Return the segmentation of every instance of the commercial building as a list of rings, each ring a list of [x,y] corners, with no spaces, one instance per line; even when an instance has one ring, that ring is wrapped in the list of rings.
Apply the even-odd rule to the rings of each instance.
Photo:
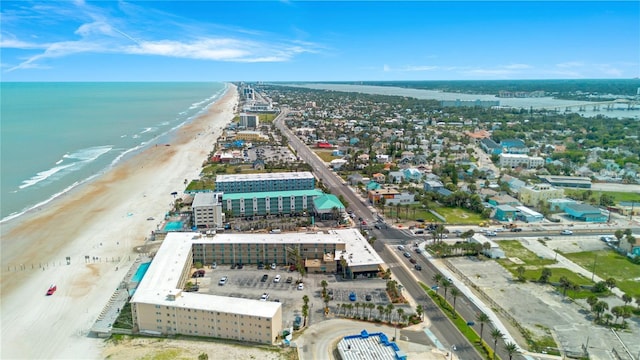
[[[489,138],[485,138],[480,140],[480,146],[487,154],[494,155],[498,155],[502,153],[502,147],[493,140]]]
[[[514,154],[528,154],[529,148],[525,144],[523,140],[519,139],[503,139],[500,144],[503,153]]]
[[[541,214],[531,209],[524,206],[517,206],[516,209],[518,211],[517,216],[519,219],[528,223],[540,222],[544,220],[544,216]]]
[[[503,153],[498,156],[500,157],[499,162],[500,166],[505,168],[509,167],[511,168],[518,167],[522,166],[528,168],[536,168],[540,166],[543,166],[545,162],[543,158],[539,157],[531,157],[527,155],[523,154],[507,154]]]
[[[269,137],[265,135],[258,131],[252,131],[247,130],[243,131],[238,131],[235,135],[235,139],[237,140],[250,141],[260,141],[258,142],[265,141],[269,141]]]
[[[608,214],[603,214],[599,208],[586,204],[581,204],[575,203],[566,205],[564,210],[566,214],[572,218],[580,221],[589,222],[606,222],[608,219]]]
[[[308,272],[332,272],[341,271],[345,275],[350,278],[375,276],[379,271],[383,261],[367,241],[357,229],[349,229],[331,230],[326,233],[320,233],[234,234],[220,233],[212,237],[202,237],[193,243],[193,261],[199,261],[204,264],[210,264],[214,262],[221,264],[255,264],[262,263],[293,264],[302,261]]]
[[[223,211],[233,217],[254,216],[299,214],[301,215],[306,212],[313,212],[315,208],[313,202],[315,198],[323,195],[323,191],[316,189],[309,190],[275,191],[236,193],[224,193],[222,203],[223,207]]]
[[[258,128],[259,124],[259,115],[255,114],[240,113],[240,121],[239,125],[244,127],[247,128]]]
[[[496,206],[496,211],[494,217],[496,220],[503,221],[508,221],[510,222],[516,220],[518,210],[512,206],[510,205],[500,205]]]
[[[505,258],[505,254],[503,250],[499,246],[496,242],[492,241],[482,234],[476,233],[468,240],[473,243],[477,243],[483,245],[487,243],[491,246],[487,249],[483,247],[482,252],[485,256],[496,259]]]
[[[169,336],[180,335],[212,337],[268,344],[273,344],[282,330],[282,307],[280,303],[187,292],[182,291],[190,277],[190,270],[194,261],[193,248],[200,244],[199,233],[189,233],[171,232],[163,242],[130,301],[132,310],[133,330],[139,334]]]
[[[538,178],[554,186],[559,187],[582,188],[590,189],[592,183],[590,178],[586,177],[560,176],[549,175],[547,176],[538,176]]]
[[[224,192],[224,194],[274,191],[309,190],[315,189],[315,178],[311,172],[283,172],[279,173],[238,174],[226,175],[216,175],[216,191]]]
[[[559,188],[555,188],[549,184],[535,184],[537,185],[521,187],[519,190],[519,198],[522,203],[529,206],[537,206],[542,203],[546,203],[549,199],[564,198],[564,190]]]
[[[199,227],[215,228],[223,226],[224,221],[224,214],[222,208],[222,193],[206,192],[199,192],[194,195],[192,206],[194,226]]]

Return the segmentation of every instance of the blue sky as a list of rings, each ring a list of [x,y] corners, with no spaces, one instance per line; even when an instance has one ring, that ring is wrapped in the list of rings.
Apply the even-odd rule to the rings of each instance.
[[[83,1],[3,1],[1,7],[0,74],[3,81],[311,81],[428,80],[631,78],[640,76],[640,1],[611,2],[575,1],[566,2],[450,1],[375,2],[215,1],[141,1],[137,2]]]

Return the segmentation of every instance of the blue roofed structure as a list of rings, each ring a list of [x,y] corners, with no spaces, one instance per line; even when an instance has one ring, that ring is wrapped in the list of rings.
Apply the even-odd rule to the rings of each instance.
[[[609,217],[598,208],[587,204],[581,204],[575,203],[573,204],[569,204],[565,206],[565,213],[574,219],[586,222],[606,222]]]
[[[337,348],[342,360],[406,360],[407,356],[398,346],[395,342],[389,341],[388,337],[383,333],[368,333],[365,329],[358,335],[345,336],[338,344]]]

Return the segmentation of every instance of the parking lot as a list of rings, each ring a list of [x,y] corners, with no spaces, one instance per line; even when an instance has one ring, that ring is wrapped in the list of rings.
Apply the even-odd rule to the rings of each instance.
[[[199,286],[199,293],[259,300],[265,292],[269,295],[267,301],[279,301],[282,305],[283,323],[284,327],[292,326],[295,316],[301,314],[304,294],[309,297],[309,316],[306,324],[322,321],[326,318],[323,311],[324,305],[321,294],[322,288],[321,284],[323,280],[327,282],[327,289],[333,292],[333,300],[329,301],[330,312],[334,315],[341,303],[371,303],[385,306],[390,302],[385,290],[387,281],[380,279],[366,279],[343,281],[332,274],[306,274],[302,279],[299,272],[290,272],[287,266],[278,266],[276,270],[264,269],[257,269],[257,265],[246,265],[241,269],[231,269],[231,265],[220,265],[215,269],[206,269],[205,277],[197,278]],[[228,277],[226,284],[222,286],[218,285],[219,280],[224,276]],[[348,298],[351,292],[355,293],[357,299],[353,302]],[[297,289],[297,283],[300,279],[305,287],[301,290]],[[282,276],[279,282],[273,282],[276,275]],[[266,281],[261,281],[266,273]],[[372,300],[366,300],[368,294]],[[286,282],[291,276],[291,283]]]

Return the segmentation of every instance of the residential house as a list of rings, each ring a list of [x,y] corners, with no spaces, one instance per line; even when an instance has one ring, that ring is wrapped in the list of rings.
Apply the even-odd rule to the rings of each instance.
[[[374,181],[380,184],[384,184],[385,182],[385,178],[386,178],[384,174],[380,173],[376,173],[372,175],[373,181]]]

